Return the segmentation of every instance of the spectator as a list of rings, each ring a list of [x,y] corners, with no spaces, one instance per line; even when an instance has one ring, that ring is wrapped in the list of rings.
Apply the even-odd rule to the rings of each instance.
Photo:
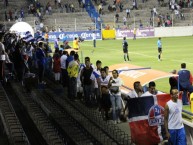
[[[12,11],[10,9],[9,12],[9,18],[12,22],[13,18],[12,15]]]
[[[159,94],[163,94],[163,93],[157,90],[156,89],[156,85],[154,81],[150,82],[148,87],[148,91],[144,93],[141,97],[150,96]]]
[[[38,71],[39,83],[42,84],[47,84],[43,81],[45,66],[45,58],[46,56],[44,52],[43,47],[43,45],[44,47],[43,42],[39,42],[39,46],[37,50],[36,51],[36,55],[38,67]]]
[[[93,85],[93,81],[91,80],[91,76],[93,72],[93,69],[90,62],[90,58],[85,58],[85,65],[86,65],[82,70],[80,75],[80,79],[83,86],[84,93],[85,99],[85,105],[87,106],[91,106],[91,99],[93,99],[93,90],[94,86]]]
[[[114,124],[120,123],[120,115],[122,107],[121,95],[120,86],[122,85],[121,80],[118,76],[118,72],[117,70],[113,70],[112,72],[112,76],[109,81],[110,97],[111,102],[112,106],[113,118]]]
[[[59,38],[55,39],[54,44],[54,48],[59,50],[59,42],[60,38],[58,37]]]
[[[19,19],[18,18],[17,14],[17,12],[18,14],[17,9],[15,9],[14,16],[15,21]]]
[[[193,80],[192,76],[189,70],[186,69],[186,63],[182,63],[181,65],[181,69],[178,73],[179,77],[179,80],[180,90],[184,92],[183,93],[182,100],[184,105],[190,104],[189,103],[187,98],[187,94],[188,92],[191,93],[193,92],[193,88],[192,84]]]
[[[24,18],[24,11],[22,7],[20,11],[20,17],[22,21]]]
[[[137,11],[138,7],[137,9],[137,4],[136,0],[133,0],[133,6],[132,10],[136,9]]]
[[[67,49],[71,49],[72,48],[68,43],[68,41],[66,41],[64,45],[64,50]]]
[[[115,16],[116,20],[116,23],[118,23],[119,19],[119,14],[117,12]]]
[[[3,40],[3,37],[1,33],[0,40],[0,81],[3,81],[4,73],[4,68],[5,54],[5,47],[3,43],[2,44]]]
[[[105,30],[110,30],[110,27],[108,23],[105,28]]]
[[[5,13],[5,21],[8,21],[7,12],[5,11],[4,15]]]
[[[123,23],[125,26],[127,21],[126,17],[123,17]]]
[[[68,85],[68,80],[67,65],[67,59],[68,55],[67,57],[68,53],[67,51],[63,51],[63,53],[60,59],[61,65],[61,75],[62,83],[63,87],[67,87]]]
[[[143,89],[140,82],[139,81],[135,81],[137,82],[133,82],[135,83],[133,84],[134,90],[130,92],[129,91],[128,98],[136,98],[141,97],[144,92],[143,93]]]
[[[153,11],[153,15],[156,16],[157,15],[157,11],[154,5]]]
[[[6,7],[7,7],[9,3],[8,0],[4,0],[5,6]]]
[[[176,144],[186,145],[186,135],[182,119],[182,104],[180,100],[178,99],[179,95],[179,93],[177,89],[172,89],[170,93],[171,97],[171,100],[167,102],[165,106],[164,117],[164,124],[166,132],[166,136],[169,144],[178,145]]]
[[[139,24],[139,28],[143,28],[143,25],[141,19],[139,23],[141,24]]]
[[[69,78],[69,95],[71,100],[74,101],[77,99],[77,79],[79,71],[79,66],[78,61],[79,59],[78,54],[74,54],[74,58],[73,60],[69,62],[67,70]]]
[[[170,91],[174,88],[178,88],[178,77],[177,76],[173,76],[169,78],[170,90]],[[177,75],[177,71],[175,70],[174,69],[171,73],[175,75]]]
[[[98,5],[98,10],[100,16],[102,13],[102,9],[103,9],[101,4]]]
[[[130,17],[130,9],[128,7],[126,10],[127,19],[129,15],[129,19]]]
[[[53,56],[53,70],[55,78],[55,81],[59,83],[60,79],[61,66],[60,59],[59,50],[55,50],[55,52]]]
[[[104,117],[105,120],[108,120],[109,119],[108,112],[111,106],[110,97],[108,86],[108,84],[110,77],[106,72],[105,68],[101,68],[101,75],[100,80],[101,84],[100,89],[101,87],[101,98],[99,111],[101,111],[102,117]]]

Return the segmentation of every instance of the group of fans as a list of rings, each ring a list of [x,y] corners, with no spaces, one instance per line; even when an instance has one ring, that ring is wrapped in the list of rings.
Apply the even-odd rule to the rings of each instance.
[[[44,74],[46,71],[46,75],[54,75],[56,83],[61,83],[68,93],[68,97],[71,101],[75,101],[79,99],[83,101],[87,107],[97,107],[101,113],[104,119],[107,120],[110,118],[109,113],[110,108],[112,108],[112,119],[115,124],[120,123],[121,111],[126,109],[128,107],[123,108],[124,102],[121,96],[121,92],[120,88],[122,84],[122,81],[119,77],[119,73],[117,70],[113,70],[111,75],[109,75],[109,70],[108,66],[102,67],[102,62],[99,60],[96,61],[96,66],[93,65],[89,57],[85,57],[84,63],[80,63],[79,57],[78,53],[73,50],[68,55],[68,51],[60,49],[56,47],[53,56],[51,56],[51,50],[48,42],[42,40],[35,42],[27,42],[25,38],[26,37],[22,38],[14,33],[7,33],[0,36],[0,79],[3,83],[7,77],[4,72],[5,72],[5,65],[9,72],[10,76],[16,78],[19,82],[23,83],[25,76],[31,72],[38,74],[38,83],[44,85],[47,83],[44,80]],[[127,99],[147,96],[161,94],[162,92],[156,90],[155,82],[150,82],[146,91],[142,86],[139,81],[134,82],[134,90],[129,93],[126,98]],[[180,82],[184,82],[186,78],[186,66],[182,65],[182,69],[179,73],[180,77]],[[185,84],[179,83],[187,91],[192,92],[192,87]],[[176,92],[175,88],[171,88],[171,95],[175,94],[174,96],[176,100]],[[168,111],[169,121],[168,119],[169,124],[171,123],[170,116]],[[172,132],[167,132],[168,139]],[[187,76],[187,82],[189,82],[190,76]],[[170,102],[167,107],[172,107]],[[74,43],[79,40],[75,39]],[[169,130],[172,127],[168,126]]]

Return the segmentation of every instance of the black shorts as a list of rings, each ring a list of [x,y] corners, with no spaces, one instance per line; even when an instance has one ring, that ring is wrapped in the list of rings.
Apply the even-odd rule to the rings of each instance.
[[[127,49],[123,49],[123,53],[128,53],[128,50]]]
[[[162,52],[162,48],[158,47],[158,53],[161,53]]]

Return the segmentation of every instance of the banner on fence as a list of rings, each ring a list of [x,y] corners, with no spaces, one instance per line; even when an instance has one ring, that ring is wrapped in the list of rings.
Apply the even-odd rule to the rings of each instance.
[[[136,33],[136,37],[153,37],[154,35],[154,28],[140,28],[138,29],[137,29]],[[121,38],[126,37],[130,38],[128,37],[133,37],[133,31],[135,30],[131,29],[121,30],[122,29],[117,29],[116,32],[116,38]]]
[[[50,32],[49,35],[49,41],[52,42],[57,38],[61,38],[60,39],[61,42],[64,38],[65,39],[68,41],[73,41],[76,36],[77,38],[80,37],[84,39],[85,40],[92,40],[93,31],[78,31],[76,32]],[[102,38],[101,35],[101,31],[97,30],[98,31],[94,31],[96,35],[96,39],[100,39]]]

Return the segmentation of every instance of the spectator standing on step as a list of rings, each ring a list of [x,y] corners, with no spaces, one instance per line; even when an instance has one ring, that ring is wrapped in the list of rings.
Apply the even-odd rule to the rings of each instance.
[[[182,116],[182,104],[181,100],[178,99],[179,95],[179,93],[177,89],[173,89],[170,91],[171,99],[171,100],[166,103],[164,111],[164,124],[166,132],[166,136],[168,140],[168,144],[177,145],[186,145],[186,135],[183,123]]]

